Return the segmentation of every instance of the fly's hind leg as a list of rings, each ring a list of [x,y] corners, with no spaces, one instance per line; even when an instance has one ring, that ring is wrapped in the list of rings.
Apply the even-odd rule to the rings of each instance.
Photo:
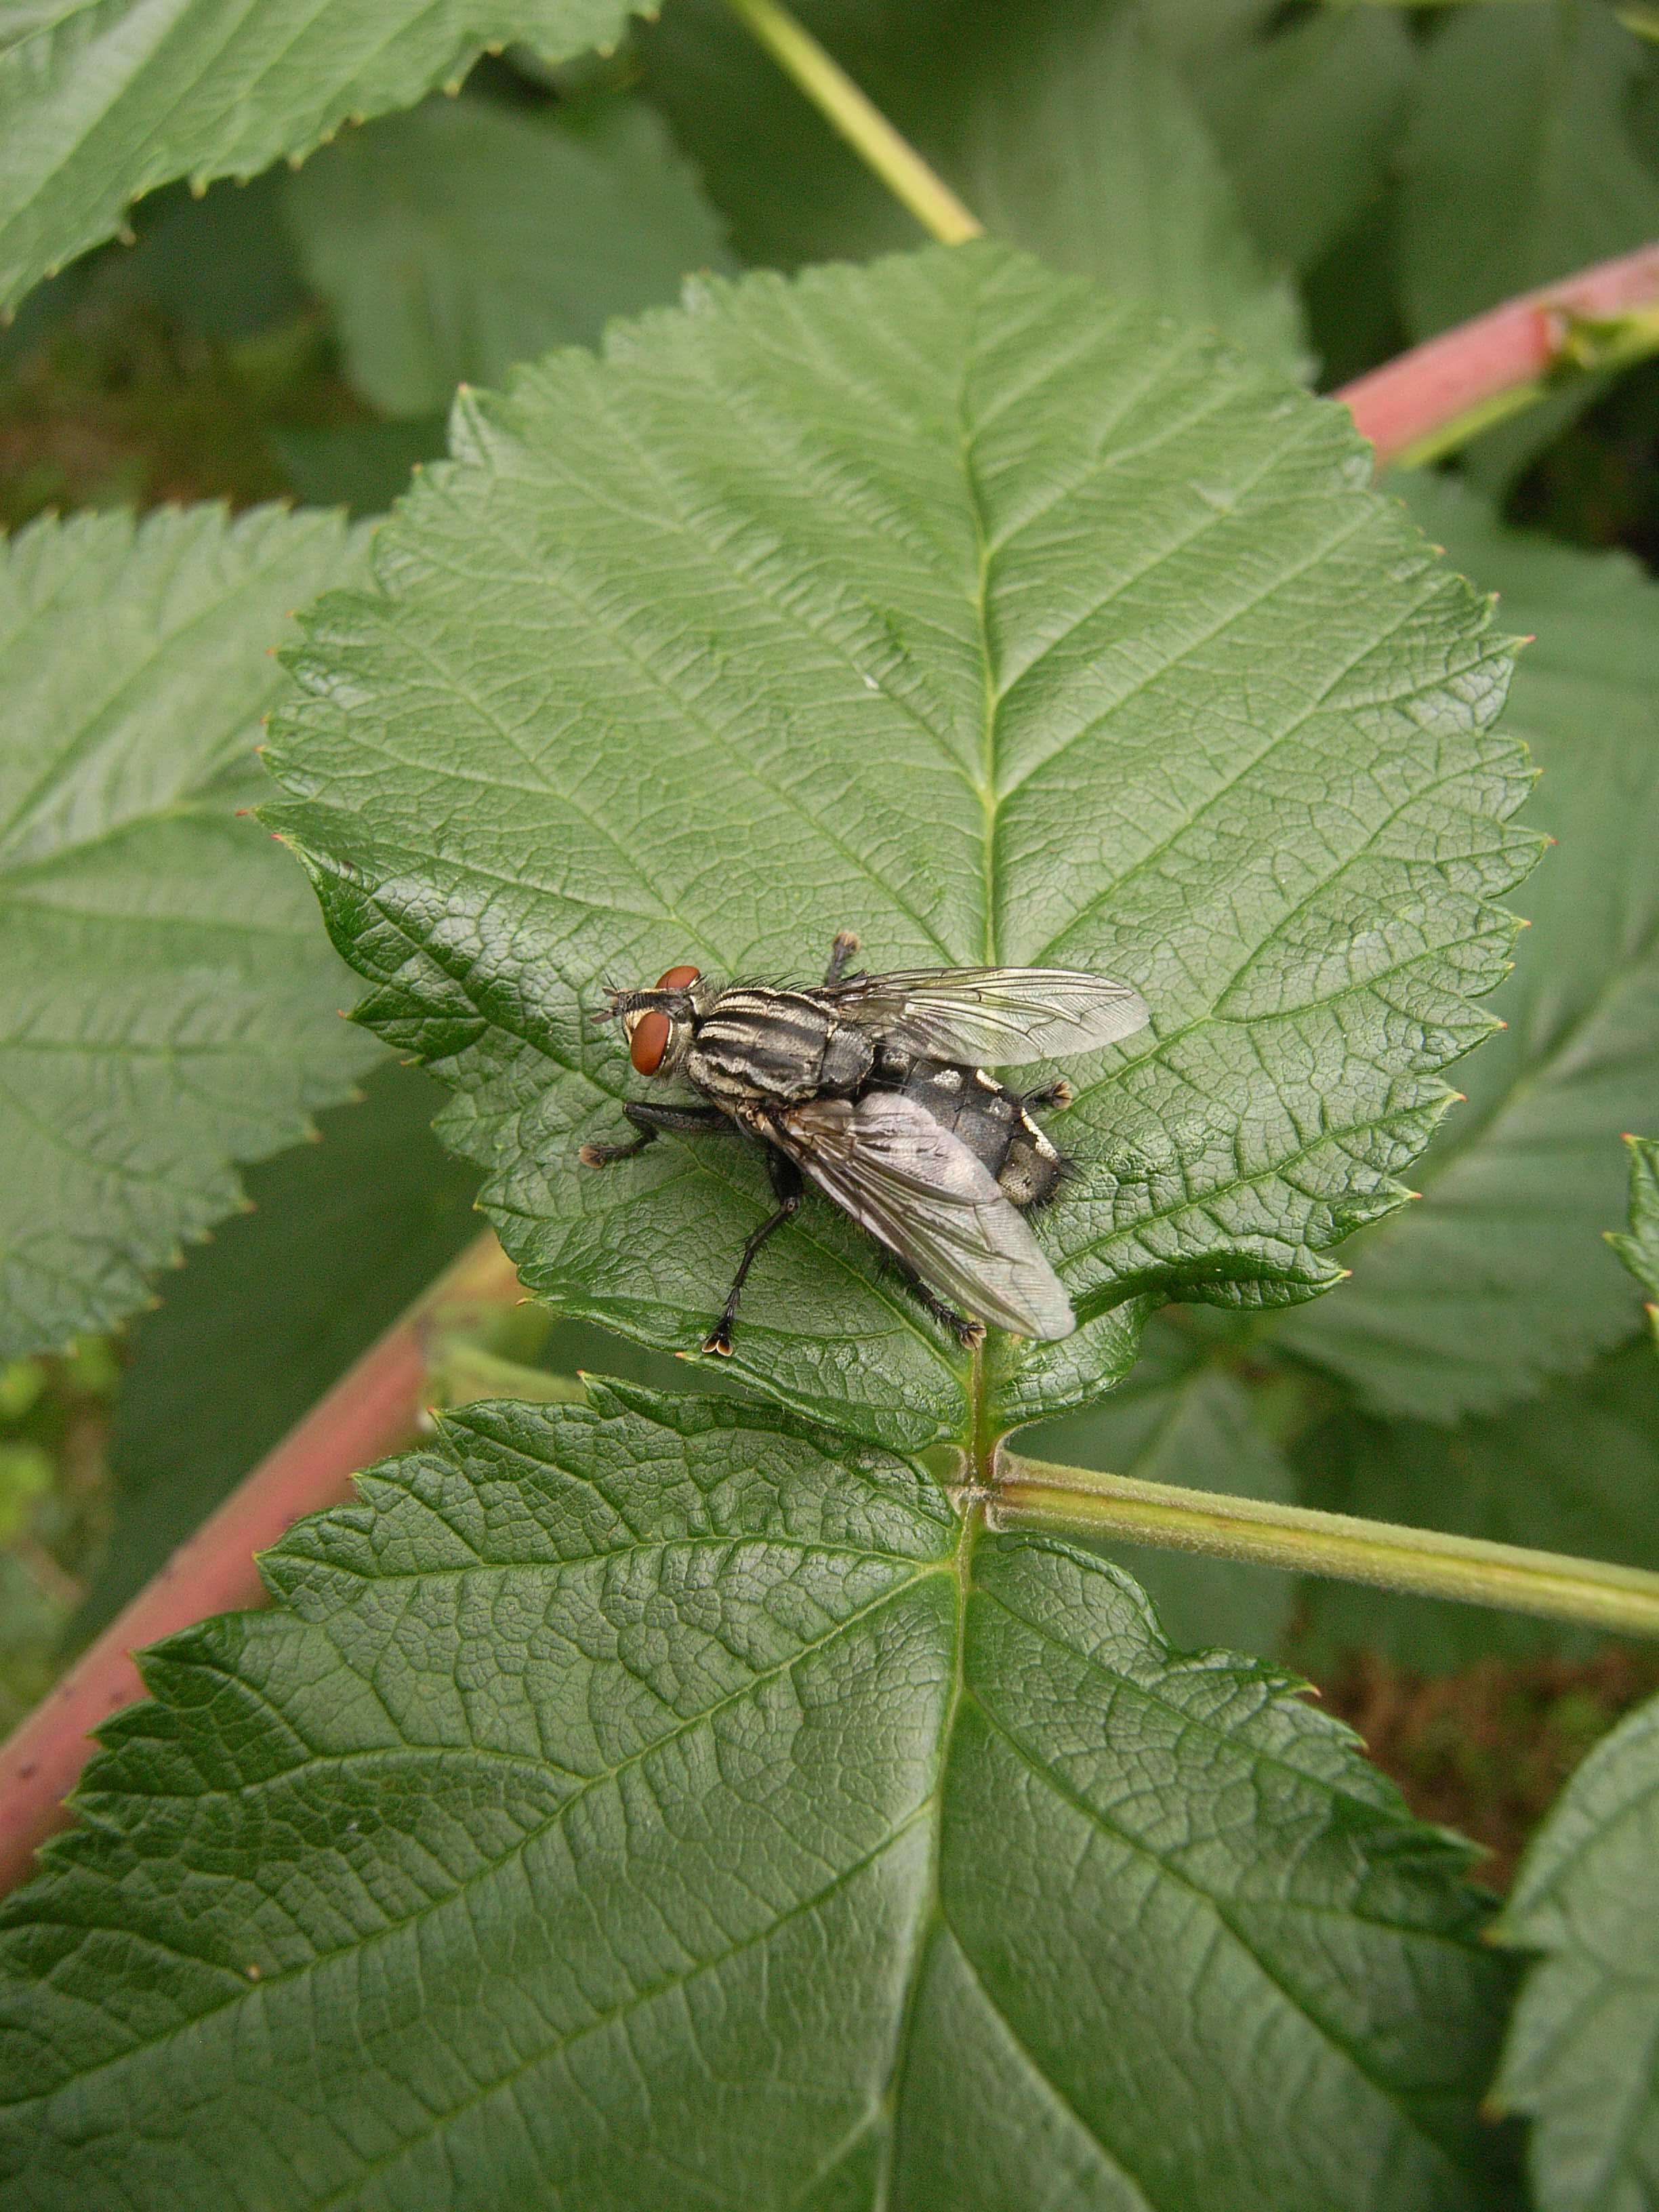
[[[860,949],[860,939],[856,933],[844,930],[837,933],[833,942],[824,979],[824,987],[833,987],[843,979],[848,963]]]
[[[634,1101],[624,1103],[623,1112],[640,1133],[633,1139],[617,1144],[583,1143],[577,1154],[583,1164],[592,1167],[609,1165],[639,1154],[664,1131],[678,1133],[740,1133],[734,1123],[718,1108],[675,1108]]]
[[[1073,1086],[1062,1076],[1042,1089],[1025,1095],[1020,1103],[1027,1111],[1052,1109],[1064,1111],[1072,1106],[1075,1096]]]
[[[969,1350],[975,1349],[983,1342],[986,1333],[984,1323],[962,1314],[936,1295],[908,1263],[890,1252],[888,1256],[917,1300]]]
[[[803,1181],[796,1163],[771,1146],[767,1146],[768,1164],[775,1195],[779,1201],[775,1210],[747,1240],[720,1316],[700,1347],[705,1352],[730,1358],[732,1349],[732,1336],[745,1279],[763,1243],[797,1212],[802,1201]]]

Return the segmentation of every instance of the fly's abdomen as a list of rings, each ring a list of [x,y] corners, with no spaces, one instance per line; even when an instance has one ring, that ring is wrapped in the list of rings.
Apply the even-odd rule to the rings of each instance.
[[[963,1065],[917,1061],[902,1087],[982,1162],[1012,1203],[1023,1209],[1041,1205],[1052,1196],[1066,1172],[1067,1164],[1026,1108],[1022,1096],[982,1070]]]
[[[793,1103],[820,1091],[826,1048],[837,1024],[823,1008],[802,994],[741,988],[724,993],[698,1025],[684,1073],[697,1088],[721,1102],[760,1098]]]

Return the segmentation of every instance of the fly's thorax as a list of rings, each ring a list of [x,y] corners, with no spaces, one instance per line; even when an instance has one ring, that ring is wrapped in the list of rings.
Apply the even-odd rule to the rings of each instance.
[[[697,1025],[684,1067],[688,1080],[720,1103],[757,1098],[788,1103],[831,1091],[849,1095],[866,1076],[874,1054],[869,1042],[855,1032],[843,1030],[824,1006],[808,994],[738,987],[723,993]]]

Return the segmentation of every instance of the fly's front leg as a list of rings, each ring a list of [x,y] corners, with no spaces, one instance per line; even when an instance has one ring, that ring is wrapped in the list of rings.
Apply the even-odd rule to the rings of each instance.
[[[641,1133],[630,1140],[610,1145],[583,1143],[577,1154],[581,1163],[592,1168],[608,1165],[639,1154],[664,1131],[677,1133],[738,1133],[734,1123],[718,1108],[666,1107],[640,1102],[625,1102],[623,1112]]]
[[[732,1353],[732,1334],[744,1282],[753,1261],[765,1241],[795,1214],[802,1200],[803,1183],[799,1168],[787,1156],[769,1145],[767,1151],[769,1170],[778,1207],[748,1239],[720,1319],[702,1344],[702,1352],[728,1357]]]
[[[842,980],[848,963],[860,949],[860,939],[855,932],[842,931],[835,937],[824,979],[825,988],[832,987]]]

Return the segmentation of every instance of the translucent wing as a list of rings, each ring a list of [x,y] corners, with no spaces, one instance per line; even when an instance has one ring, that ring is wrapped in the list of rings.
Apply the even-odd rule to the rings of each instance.
[[[915,1269],[933,1291],[978,1319],[1025,1336],[1048,1340],[1069,1334],[1076,1325],[1067,1295],[1020,1212],[1007,1200],[984,1164],[914,1099],[896,1093],[872,1093],[857,1101],[813,1098],[769,1119],[767,1127],[779,1144],[852,1218]]]
[[[1014,1066],[1089,1052],[1131,1035],[1146,1024],[1150,1013],[1139,993],[1126,984],[1083,972],[1042,969],[982,968],[904,971],[852,978],[818,994],[840,1020],[884,1031],[890,1044],[915,1055],[946,1060]]]

